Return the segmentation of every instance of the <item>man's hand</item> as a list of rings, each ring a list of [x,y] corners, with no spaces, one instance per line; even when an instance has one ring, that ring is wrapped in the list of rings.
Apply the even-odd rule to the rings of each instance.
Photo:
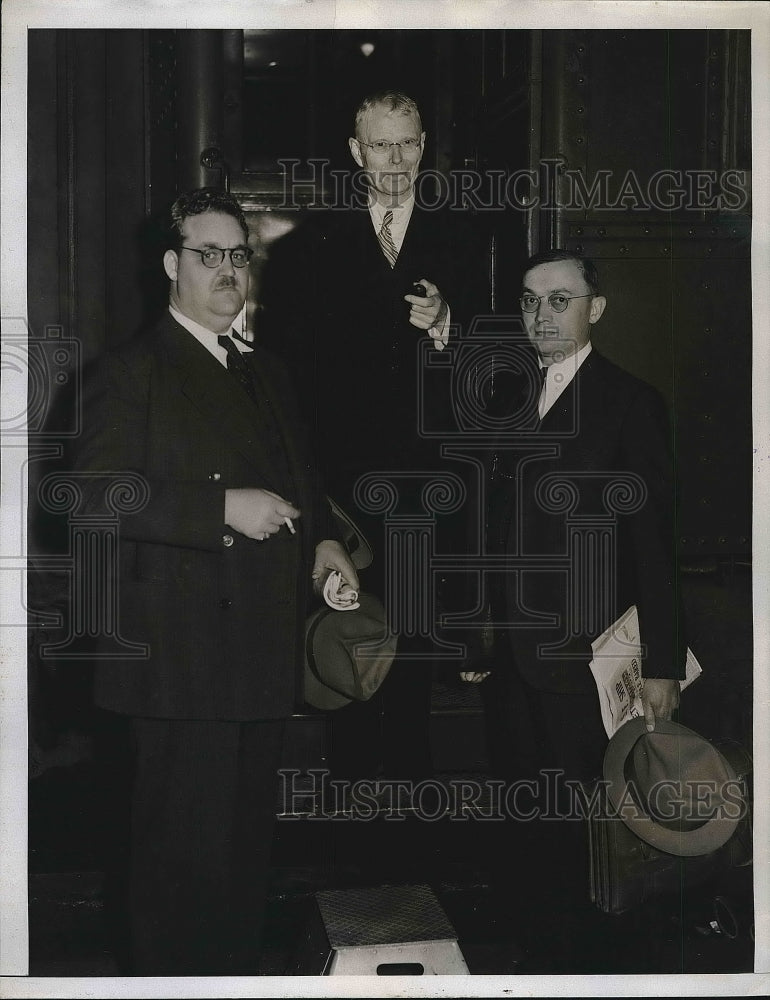
[[[654,731],[656,719],[670,720],[673,712],[679,705],[680,688],[678,680],[647,678],[644,682],[642,693],[642,704],[648,732]]]
[[[479,683],[485,680],[489,675],[491,671],[461,671],[459,675],[461,680],[468,683]]]
[[[289,502],[270,492],[259,488],[237,488],[225,490],[225,523],[235,530],[251,538],[262,541],[275,534],[286,524],[285,518],[294,519],[301,516],[301,512]]]
[[[405,300],[411,304],[409,322],[420,329],[428,330],[436,326],[440,331],[446,318],[448,307],[437,286],[422,277],[419,281],[425,288],[427,293],[425,297],[410,294],[405,296]]]
[[[338,540],[326,539],[318,543],[315,550],[315,560],[312,575],[314,583],[314,590],[319,597],[322,593],[324,585],[329,574],[334,571],[339,571],[344,581],[355,590],[359,590],[359,581],[357,573],[344,546]]]

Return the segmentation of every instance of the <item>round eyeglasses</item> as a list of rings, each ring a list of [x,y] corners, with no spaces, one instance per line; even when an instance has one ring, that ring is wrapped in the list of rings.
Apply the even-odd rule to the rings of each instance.
[[[547,299],[550,306],[553,311],[559,313],[566,311],[570,302],[574,299],[578,299],[588,297],[594,297],[594,293],[589,293],[581,295],[569,296],[558,293],[552,293],[546,296],[538,296],[531,293],[524,293],[519,300],[521,308],[525,313],[534,313],[538,310],[540,303],[543,299]]]
[[[355,140],[360,144],[373,149],[378,153],[385,153],[389,151],[391,147],[396,146],[402,150],[411,151],[415,150],[420,147],[422,139],[409,137],[399,142],[392,142],[384,140],[378,140],[372,143],[366,142],[360,139]]]
[[[208,268],[217,268],[223,263],[226,253],[230,253],[230,259],[234,267],[241,268],[247,266],[253,253],[252,249],[247,247],[225,248],[208,247],[203,249],[182,246],[181,250],[186,250],[200,254],[202,262]]]

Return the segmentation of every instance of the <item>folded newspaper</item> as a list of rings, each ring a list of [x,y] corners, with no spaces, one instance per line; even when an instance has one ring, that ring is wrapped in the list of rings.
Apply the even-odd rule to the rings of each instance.
[[[641,695],[644,682],[641,671],[641,647],[638,618],[636,606],[632,605],[624,614],[592,643],[593,657],[590,666],[596,682],[600,701],[602,719],[609,739],[628,720],[643,715]],[[680,682],[680,690],[685,690],[703,671],[689,648],[686,657],[686,676]]]
[[[339,571],[332,571],[326,580],[323,590],[323,596],[326,603],[332,608],[339,611],[354,610],[360,607],[358,591],[351,587],[344,579]]]

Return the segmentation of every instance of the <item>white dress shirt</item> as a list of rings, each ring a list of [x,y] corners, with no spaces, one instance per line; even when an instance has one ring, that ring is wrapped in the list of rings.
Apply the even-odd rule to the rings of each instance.
[[[209,330],[169,305],[169,311],[173,318],[199,341],[223,366],[227,369],[227,351],[219,345],[218,340],[219,335]],[[232,329],[227,333],[233,340],[238,350],[242,353],[253,353],[253,347],[241,340],[232,338],[233,331]]]
[[[369,205],[370,216],[376,235],[380,232],[387,211],[392,211],[393,217],[390,226],[391,235],[396,249],[400,253],[414,206],[414,195],[412,194],[403,204],[386,207],[375,199],[370,200]]]
[[[592,347],[590,340],[583,348],[559,362],[555,362],[546,367],[546,378],[540,395],[538,407],[540,419],[547,413],[574,378],[579,368],[591,352]]]

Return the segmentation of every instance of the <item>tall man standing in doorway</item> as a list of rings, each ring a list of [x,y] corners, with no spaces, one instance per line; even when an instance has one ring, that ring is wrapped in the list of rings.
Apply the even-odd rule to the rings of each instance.
[[[418,174],[427,138],[416,102],[399,91],[383,91],[365,98],[358,107],[348,148],[368,187],[365,204],[331,209],[273,249],[264,274],[262,334],[270,348],[290,360],[299,382],[309,424],[314,428],[318,457],[331,495],[357,519],[375,551],[374,564],[364,577],[364,585],[384,596],[388,576],[383,519],[361,510],[355,495],[355,482],[368,473],[398,473],[399,513],[420,514],[420,478],[447,467],[436,442],[421,436],[419,406],[422,390],[421,341],[440,352],[486,301],[483,253],[475,253],[471,217],[457,206],[429,209],[418,204]],[[428,729],[433,661],[409,657],[410,644],[402,639],[396,663],[374,699],[335,711],[332,721],[332,767],[336,774],[359,777],[422,778],[432,772]],[[422,393],[423,414],[440,423],[439,402]],[[462,544],[462,530],[445,519],[446,545]]]
[[[122,634],[149,647],[146,660],[103,659],[96,666],[95,695],[98,706],[129,717],[133,756],[130,899],[132,973],[136,975],[216,975],[257,973],[284,724],[294,709],[302,630],[312,575],[320,583],[335,568],[355,587],[357,576],[321,505],[298,430],[299,420],[288,375],[276,359],[238,339],[232,327],[244,304],[248,285],[248,228],[239,204],[229,194],[208,188],[181,195],[174,204],[163,265],[169,280],[169,310],[153,330],[103,358],[92,379],[84,433],[78,443],[76,469],[85,474],[85,509],[102,511],[113,478],[124,471],[140,475],[146,484],[147,502],[139,511],[121,516],[119,566],[116,581]]]

